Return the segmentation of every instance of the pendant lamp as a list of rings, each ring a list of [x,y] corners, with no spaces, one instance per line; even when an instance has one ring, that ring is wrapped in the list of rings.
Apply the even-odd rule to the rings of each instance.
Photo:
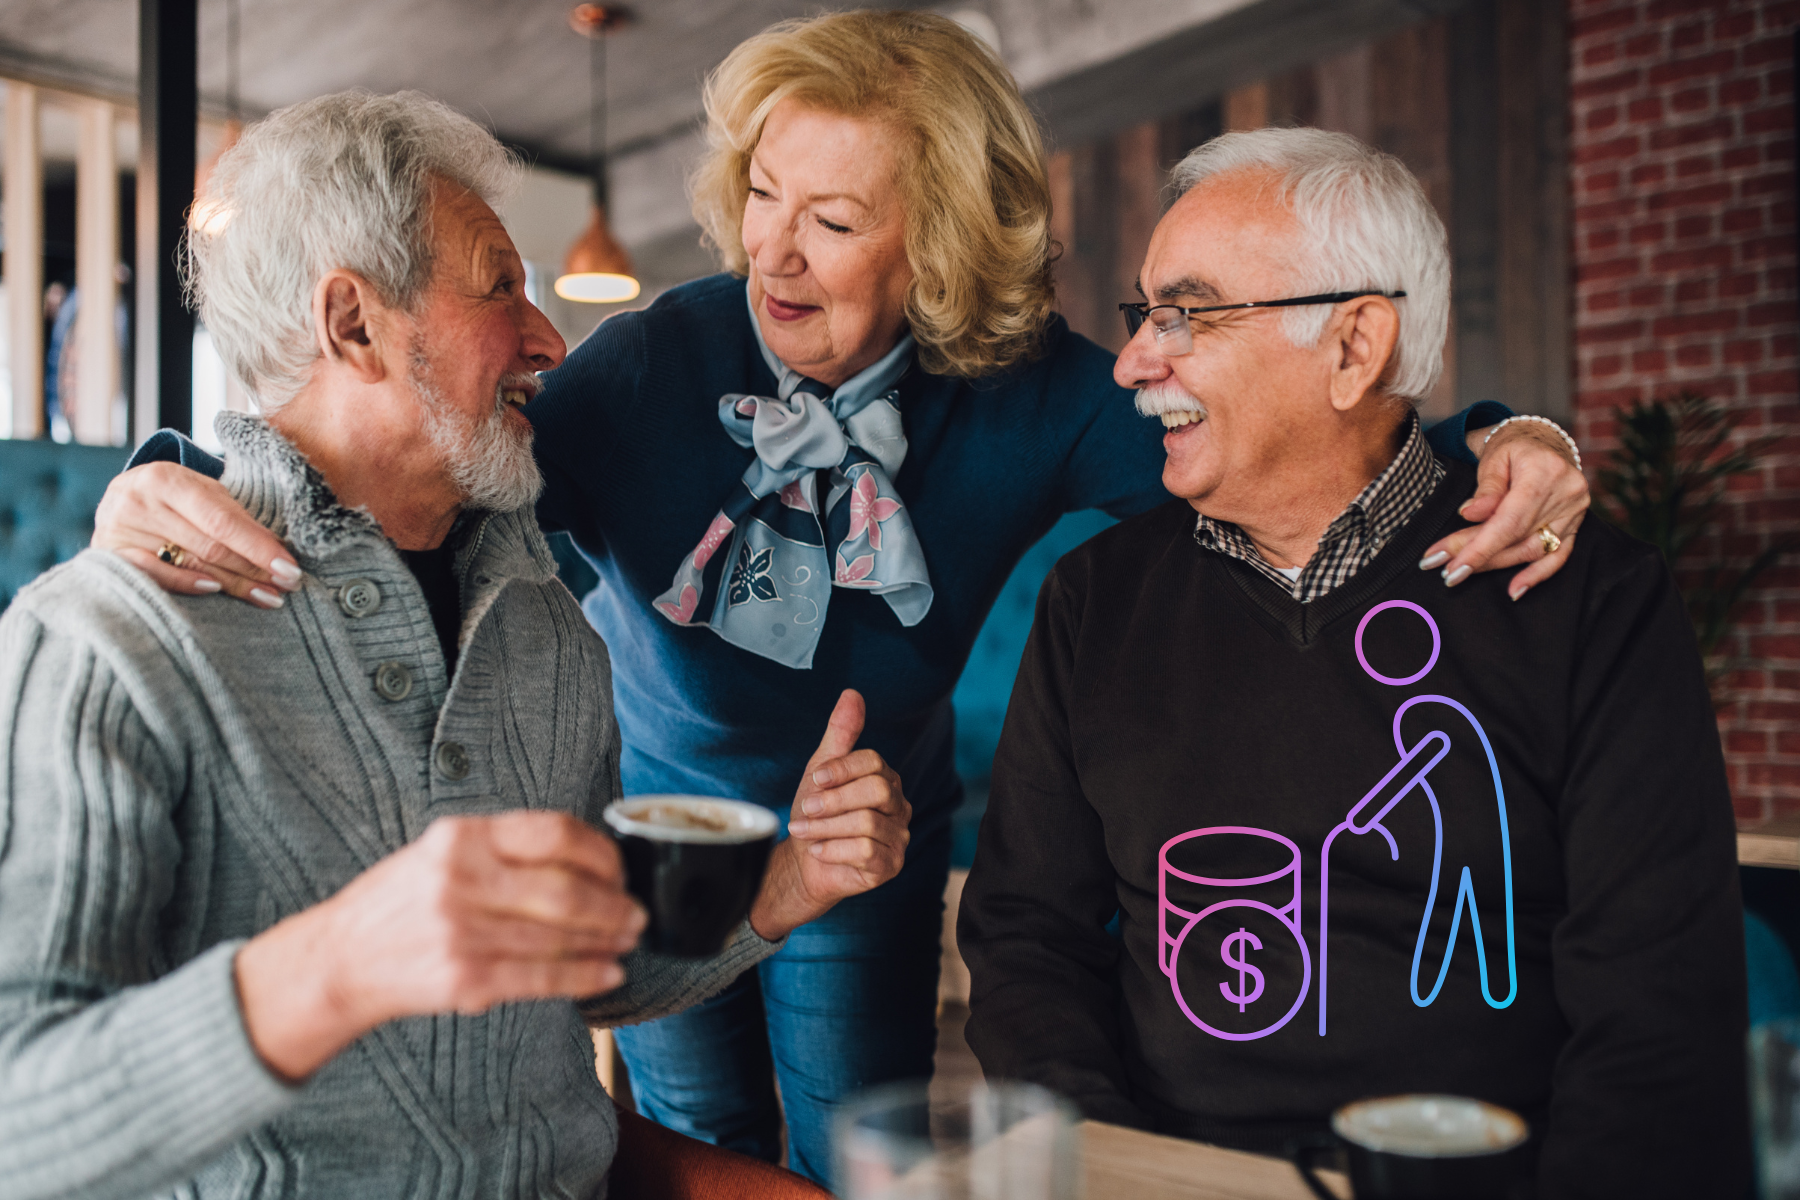
[[[641,292],[629,256],[613,235],[606,220],[607,184],[606,161],[606,35],[632,22],[631,10],[615,5],[580,4],[570,14],[571,29],[590,40],[590,101],[589,134],[593,181],[593,201],[589,224],[565,256],[562,275],[555,281],[554,291],[566,300],[589,303],[618,303],[636,298]]]

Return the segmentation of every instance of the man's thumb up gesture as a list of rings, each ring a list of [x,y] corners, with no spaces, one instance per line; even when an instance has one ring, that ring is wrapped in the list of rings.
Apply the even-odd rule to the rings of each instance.
[[[808,763],[791,810],[787,838],[776,847],[749,921],[757,933],[769,941],[779,940],[796,927],[822,915],[838,901],[869,890],[893,878],[903,865],[911,811],[898,776],[873,749],[854,749],[865,722],[865,704],[858,691],[845,690],[833,710],[820,745]]]

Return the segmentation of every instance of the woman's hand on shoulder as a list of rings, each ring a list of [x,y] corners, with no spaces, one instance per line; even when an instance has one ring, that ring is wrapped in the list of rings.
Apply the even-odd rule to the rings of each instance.
[[[1554,575],[1567,562],[1591,499],[1588,484],[1562,436],[1540,421],[1518,421],[1496,430],[1477,430],[1469,435],[1470,446],[1480,456],[1477,491],[1458,511],[1474,525],[1435,542],[1420,561],[1420,569],[1440,571],[1448,586],[1454,586],[1475,573],[1527,563],[1508,583],[1508,593],[1516,602],[1532,587]]]
[[[173,463],[159,462],[138,466],[112,479],[96,512],[92,547],[114,552],[143,571],[168,592],[196,595],[223,592],[265,608],[281,607],[283,593],[297,589],[302,575],[292,553],[266,528],[253,519],[218,481]]]
[[[820,917],[841,900],[870,890],[896,877],[904,863],[912,810],[903,793],[901,779],[875,750],[854,748],[865,723],[866,706],[858,691],[844,690],[834,710],[821,744],[809,762],[790,813],[787,838],[777,845],[750,917],[752,928],[766,940],[778,941],[800,925]]]

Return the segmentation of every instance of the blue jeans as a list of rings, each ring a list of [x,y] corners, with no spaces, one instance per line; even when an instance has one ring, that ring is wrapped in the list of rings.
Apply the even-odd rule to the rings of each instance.
[[[832,1168],[831,1127],[835,1107],[864,1088],[893,1081],[930,1078],[934,1053],[943,893],[948,873],[950,843],[947,827],[923,844],[912,842],[904,871],[887,885],[839,904],[824,917],[793,932],[784,948],[705,1003],[662,1020],[615,1030],[616,1041],[629,1070],[632,1093],[640,1112],[667,1128],[771,1162],[780,1158],[780,1112],[785,1108],[790,1167],[829,1188]]]

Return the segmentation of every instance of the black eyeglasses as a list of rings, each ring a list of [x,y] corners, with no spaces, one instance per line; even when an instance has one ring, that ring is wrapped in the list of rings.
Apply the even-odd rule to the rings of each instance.
[[[1292,307],[1322,304],[1334,304],[1366,296],[1378,296],[1394,299],[1406,297],[1406,291],[1360,290],[1275,300],[1196,307],[1169,305],[1151,305],[1143,302],[1118,304],[1130,337],[1134,337],[1146,321],[1151,322],[1160,353],[1170,357],[1181,356],[1192,352],[1192,331],[1188,319],[1195,314],[1241,309]]]

